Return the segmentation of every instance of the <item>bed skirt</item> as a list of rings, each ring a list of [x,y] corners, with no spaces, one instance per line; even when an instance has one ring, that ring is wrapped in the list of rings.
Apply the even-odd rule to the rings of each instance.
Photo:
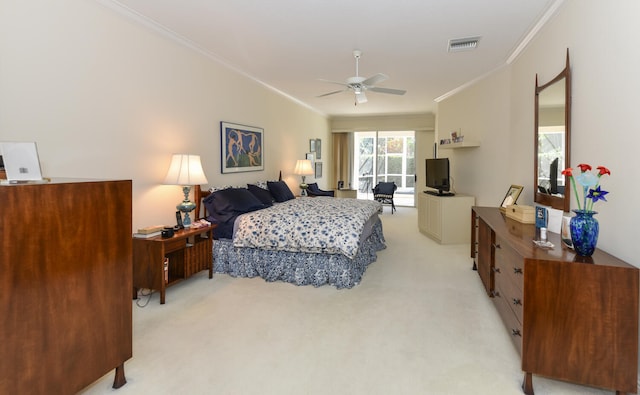
[[[355,258],[351,259],[341,254],[298,253],[283,251],[272,251],[249,248],[242,248],[234,247],[231,239],[214,240],[213,249],[214,271],[218,273],[225,273],[235,277],[261,277],[267,281],[282,281],[298,285],[313,285],[317,287],[327,284],[333,285],[337,288],[350,288],[359,283],[368,265],[377,259],[377,252],[386,248],[381,222],[379,218],[374,225],[371,234],[362,243]]]

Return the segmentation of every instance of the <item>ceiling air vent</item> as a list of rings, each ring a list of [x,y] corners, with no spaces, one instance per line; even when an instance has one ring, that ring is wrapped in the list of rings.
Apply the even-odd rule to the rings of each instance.
[[[481,37],[468,37],[470,38],[453,39],[449,40],[448,47],[448,52],[452,52],[465,51],[472,50],[476,48]]]

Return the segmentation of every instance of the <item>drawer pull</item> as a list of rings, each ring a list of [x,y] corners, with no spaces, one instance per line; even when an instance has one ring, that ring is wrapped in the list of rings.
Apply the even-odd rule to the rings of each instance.
[[[496,267],[493,267],[492,270],[496,273],[501,273],[500,268]]]
[[[516,305],[522,305],[521,300],[516,298],[513,298],[513,304]]]
[[[497,244],[493,243],[492,246],[496,249],[501,249],[501,248],[500,244]]]
[[[512,336],[522,336],[520,330],[516,329],[512,329]]]
[[[500,297],[500,293],[497,291],[495,290],[491,292],[491,296],[494,297]]]
[[[523,274],[523,272],[522,268],[520,268],[514,267],[514,273],[517,274]]]

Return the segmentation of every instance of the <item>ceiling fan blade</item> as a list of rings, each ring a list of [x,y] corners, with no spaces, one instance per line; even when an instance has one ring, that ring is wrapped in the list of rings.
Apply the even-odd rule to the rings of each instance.
[[[356,102],[359,104],[365,103],[368,101],[366,96],[364,92],[365,91],[361,91],[361,93],[355,95],[356,97]]]
[[[368,90],[380,93],[394,94],[397,95],[404,95],[406,92],[406,90],[402,90],[386,88],[376,87],[370,87],[372,88],[368,88]]]
[[[340,90],[329,92],[315,97],[322,97],[326,96],[343,92],[347,90],[348,89],[342,89],[344,90]]]
[[[322,79],[318,79],[318,81],[326,82],[340,85],[349,87],[349,84],[348,84],[344,82],[335,81],[331,80]]]
[[[376,85],[376,84],[386,80],[389,78],[386,74],[379,73],[375,75],[366,79],[361,83],[364,85],[369,86]]]

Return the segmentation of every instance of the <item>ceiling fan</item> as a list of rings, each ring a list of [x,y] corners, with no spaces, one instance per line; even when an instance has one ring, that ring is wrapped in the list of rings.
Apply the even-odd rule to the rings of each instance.
[[[375,86],[375,85],[388,79],[389,78],[386,74],[379,73],[367,78],[359,76],[358,70],[359,60],[362,54],[361,50],[354,50],[353,54],[356,61],[356,76],[347,78],[346,82],[342,82],[320,79],[322,81],[342,85],[346,87],[343,89],[330,92],[317,96],[318,97],[322,97],[339,93],[351,90],[355,95],[355,105],[368,102],[365,92],[369,91],[388,94],[403,95],[407,92],[404,90],[385,88]]]

